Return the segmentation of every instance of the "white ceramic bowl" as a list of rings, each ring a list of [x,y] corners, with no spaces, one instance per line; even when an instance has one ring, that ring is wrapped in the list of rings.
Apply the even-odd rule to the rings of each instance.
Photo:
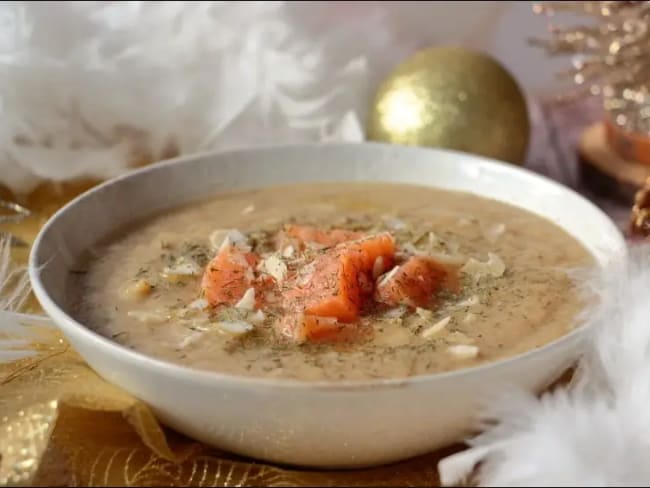
[[[363,382],[303,383],[289,380],[245,378],[195,370],[147,357],[106,339],[72,318],[66,297],[74,293],[68,274],[83,251],[128,222],[225,190],[308,181],[384,181],[422,184],[470,192],[514,204],[551,219],[567,230],[592,252],[600,266],[625,253],[624,239],[610,220],[590,202],[563,186],[517,167],[457,152],[376,144],[331,144],[289,146],[239,150],[181,158],[145,168],[98,186],[65,206],[43,228],[32,249],[30,275],[37,298],[74,347],[101,376],[149,404],[164,423],[196,439],[233,452],[279,463],[323,467],[354,467],[385,463],[420,454],[459,440],[470,432],[479,402],[502,385],[517,385],[533,392],[545,386],[578,357],[585,328],[581,328],[544,347],[510,359],[475,368],[398,380],[380,380]]]

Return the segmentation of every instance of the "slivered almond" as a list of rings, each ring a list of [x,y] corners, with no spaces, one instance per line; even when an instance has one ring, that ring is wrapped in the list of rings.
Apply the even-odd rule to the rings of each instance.
[[[254,329],[253,325],[247,322],[243,321],[219,321],[218,324],[219,329],[227,333],[237,336],[243,335],[253,330]]]
[[[200,332],[195,332],[186,336],[179,342],[178,346],[181,350],[188,346],[197,341],[204,333],[203,331],[198,331]]]
[[[441,332],[449,323],[452,317],[448,316],[424,330],[421,334],[422,338],[428,339]]]
[[[477,305],[480,303],[479,297],[476,295],[474,295],[470,297],[451,306],[452,309],[457,309],[469,307]]]
[[[460,269],[461,272],[468,274],[474,277],[475,281],[477,281],[486,276],[497,278],[502,276],[506,268],[505,264],[499,256],[493,253],[488,253],[488,258],[486,262],[481,262],[474,258],[470,258]]]
[[[484,234],[487,240],[492,243],[495,243],[504,232],[506,228],[505,224],[501,223],[491,225],[486,229],[484,229]]]
[[[395,275],[398,271],[399,270],[399,266],[395,266],[392,270],[387,273],[383,275],[379,278],[378,286],[382,286],[388,283]]]
[[[137,320],[144,323],[161,323],[165,321],[169,318],[169,314],[164,312],[156,311],[132,310],[127,313],[128,316]]]
[[[250,315],[247,317],[250,322],[254,324],[259,324],[263,323],[266,317],[266,316],[262,310],[257,310],[254,314]]]
[[[433,312],[430,310],[424,308],[418,307],[416,309],[416,314],[421,318],[424,320],[431,320],[433,317]]]
[[[261,271],[265,272],[274,278],[278,283],[282,283],[287,273],[287,267],[283,260],[278,257],[277,255],[273,254],[265,259],[260,263],[259,268]]]
[[[235,308],[246,310],[254,310],[255,306],[255,288],[248,288],[241,299],[236,303]]]
[[[384,273],[384,261],[383,256],[378,256],[375,260],[373,267],[372,274],[373,272],[373,279],[377,279],[378,277]]]
[[[399,318],[403,317],[406,313],[408,309],[404,306],[400,306],[395,308],[390,309],[383,314],[383,317],[386,318],[390,319]]]
[[[384,224],[390,229],[394,231],[397,230],[401,230],[406,228],[407,226],[405,222],[395,217],[385,216],[383,219]]]
[[[201,272],[201,268],[195,262],[188,260],[184,258],[180,258],[173,266],[163,268],[163,276],[166,278],[172,278],[171,281],[175,280],[175,277],[192,276],[198,276]]]
[[[204,298],[199,298],[190,303],[187,307],[190,309],[195,309],[202,310],[208,308],[209,304],[207,300]]]
[[[211,233],[209,240],[213,250],[220,250],[229,245],[233,245],[244,248],[247,248],[248,241],[245,235],[236,229],[217,229]]]
[[[463,320],[464,323],[469,323],[473,322],[476,318],[476,314],[472,313],[467,313]]]
[[[436,247],[441,241],[435,233],[431,231],[432,232],[429,232],[427,236],[429,249],[432,249]]]
[[[479,347],[471,345],[457,344],[459,345],[455,345],[449,346],[447,350],[450,354],[456,358],[461,359],[466,359],[477,358],[479,351]]]
[[[446,338],[448,341],[459,344],[471,344],[474,340],[466,334],[458,330],[449,333]]]

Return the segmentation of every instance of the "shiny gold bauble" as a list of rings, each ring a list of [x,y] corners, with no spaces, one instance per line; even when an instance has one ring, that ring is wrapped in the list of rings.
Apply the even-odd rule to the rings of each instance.
[[[526,101],[520,87],[506,69],[489,56],[463,48],[443,46],[430,48],[417,53],[398,66],[380,87],[371,108],[366,132],[369,140],[408,145],[439,147],[471,153],[517,164],[523,164],[529,140],[530,128]]]

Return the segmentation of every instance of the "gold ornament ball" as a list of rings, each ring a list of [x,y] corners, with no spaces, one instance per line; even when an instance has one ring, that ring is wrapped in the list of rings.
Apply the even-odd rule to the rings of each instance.
[[[530,136],[530,126],[525,98],[518,84],[505,68],[489,56],[463,48],[443,46],[430,48],[417,53],[399,65],[380,87],[371,108],[366,132],[369,140],[408,145],[439,147],[471,153],[516,164],[523,164]]]

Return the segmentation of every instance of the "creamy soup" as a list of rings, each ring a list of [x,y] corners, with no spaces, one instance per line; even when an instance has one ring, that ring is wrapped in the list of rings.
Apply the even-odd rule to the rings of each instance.
[[[585,301],[572,271],[593,265],[593,257],[574,239],[556,225],[522,209],[469,194],[408,185],[348,183],[276,187],[225,194],[134,225],[109,242],[96,247],[75,274],[85,290],[75,313],[102,335],[145,354],[195,368],[245,376],[289,378],[309,381],[399,378],[466,368],[537,348],[565,334],[578,325],[578,315]]]

